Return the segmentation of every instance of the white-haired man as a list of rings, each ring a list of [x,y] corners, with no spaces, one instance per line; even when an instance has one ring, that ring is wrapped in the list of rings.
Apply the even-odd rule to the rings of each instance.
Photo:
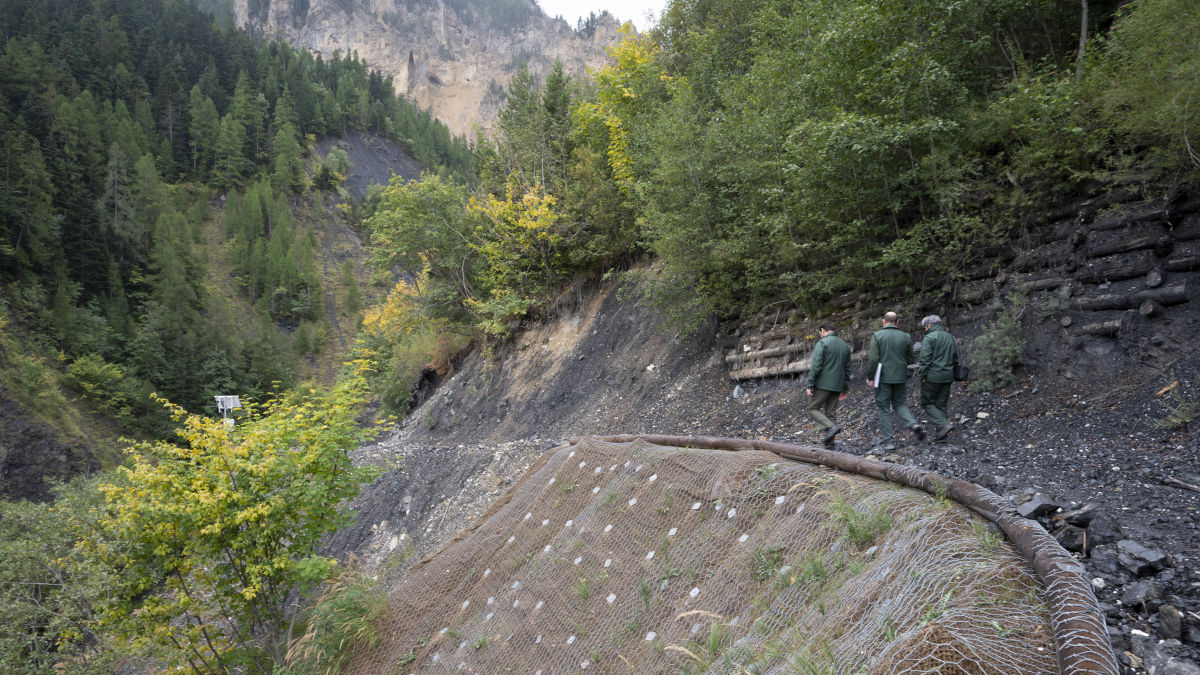
[[[959,362],[958,346],[954,337],[944,328],[941,318],[937,315],[930,315],[922,318],[921,325],[926,332],[920,351],[918,373],[921,384],[919,404],[924,411],[930,423],[935,426],[934,440],[945,439],[951,428],[947,413],[949,396],[954,378],[954,370]]]

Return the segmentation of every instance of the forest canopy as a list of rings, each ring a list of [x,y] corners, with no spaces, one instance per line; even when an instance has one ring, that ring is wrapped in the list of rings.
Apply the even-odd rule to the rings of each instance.
[[[377,238],[376,258],[397,262],[419,254],[428,275],[408,264],[429,311],[440,316],[466,316],[487,332],[501,335],[579,278],[600,276],[645,254],[657,262],[646,282],[661,309],[685,330],[713,313],[726,317],[780,303],[815,311],[830,298],[847,293],[938,293],[991,248],[1036,229],[1040,215],[1078,195],[1138,182],[1148,197],[1170,194],[1195,177],[1200,61],[1192,36],[1200,26],[1197,8],[1181,0],[1130,3],[1021,0],[865,2],[861,1],[700,0],[671,3],[656,29],[643,36],[626,31],[607,65],[583,79],[567,78],[559,67],[540,80],[523,69],[512,79],[494,142],[479,146],[479,184],[452,203],[443,187],[391,185],[368,223]],[[429,227],[416,227],[411,200],[430,190],[440,195],[419,218],[433,218]],[[424,234],[418,243],[404,233],[407,226]]]
[[[12,336],[20,338],[29,354],[49,366],[52,354],[65,361],[88,399],[117,414],[124,426],[161,435],[170,425],[148,394],[155,391],[193,411],[211,405],[213,394],[235,392],[254,398],[297,380],[288,343],[275,324],[316,321],[323,291],[314,266],[312,230],[294,223],[292,196],[310,189],[305,167],[314,140],[355,128],[392,139],[427,168],[466,178],[474,174],[473,151],[427,112],[394,93],[392,81],[352,54],[324,58],[220,24],[188,3],[171,0],[18,0],[0,5],[0,193],[0,296]],[[256,320],[239,320],[227,294],[205,281],[211,258],[202,234],[214,204],[222,208],[240,295],[256,307]],[[332,189],[332,173],[321,163],[316,188]]]

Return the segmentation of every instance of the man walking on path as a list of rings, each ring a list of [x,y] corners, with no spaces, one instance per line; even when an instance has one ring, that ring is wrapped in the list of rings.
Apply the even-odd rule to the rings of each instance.
[[[944,439],[949,434],[950,424],[947,415],[948,401],[952,384],[954,380],[954,369],[959,363],[958,347],[955,338],[944,328],[941,318],[937,315],[929,315],[922,319],[921,324],[927,333],[920,351],[918,374],[921,384],[920,405],[924,410],[930,423],[935,426],[935,440]]]
[[[918,442],[924,440],[923,430],[913,417],[905,403],[908,372],[907,365],[914,362],[911,337],[896,326],[898,315],[890,311],[883,316],[883,327],[872,335],[869,346],[867,369],[867,385],[876,387],[875,401],[878,408],[883,451],[891,451],[896,449],[893,436],[891,415],[893,410],[907,428],[912,431]]]
[[[831,321],[823,321],[819,327],[820,339],[814,347],[807,383],[807,394],[811,399],[806,411],[824,433],[823,442],[826,446],[832,446],[835,437],[842,429],[835,421],[835,414],[839,403],[847,397],[850,374],[850,347],[835,334],[835,324]]]

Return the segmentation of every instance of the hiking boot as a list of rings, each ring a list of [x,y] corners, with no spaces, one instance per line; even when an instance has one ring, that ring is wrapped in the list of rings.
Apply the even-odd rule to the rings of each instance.
[[[840,425],[836,424],[827,429],[822,441],[826,445],[832,445],[835,437],[842,429]]]
[[[915,424],[909,427],[909,429],[914,435],[917,442],[921,442],[925,440],[925,435],[923,430],[920,424]]]
[[[934,439],[937,440],[942,440],[946,438],[949,434],[951,430],[952,426],[948,424],[943,426],[936,428]]]
[[[897,448],[894,442],[888,441],[879,446],[878,450],[884,453],[896,452]]]

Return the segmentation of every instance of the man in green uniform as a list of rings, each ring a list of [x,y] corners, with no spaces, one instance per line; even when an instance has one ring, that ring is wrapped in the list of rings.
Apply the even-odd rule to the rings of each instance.
[[[835,324],[831,321],[823,321],[819,327],[820,339],[816,344],[812,353],[807,383],[807,394],[811,399],[806,411],[824,433],[823,443],[830,447],[841,428],[834,420],[838,404],[847,397],[850,374],[850,347],[835,334]]]
[[[959,361],[958,349],[956,340],[943,326],[941,318],[937,315],[929,315],[922,319],[921,324],[927,333],[920,351],[918,375],[921,382],[920,403],[930,423],[935,426],[935,440],[945,439],[951,428],[947,415],[948,401],[952,384],[954,380],[954,369]]]
[[[890,311],[883,316],[883,328],[874,333],[870,341],[867,368],[867,385],[876,387],[875,401],[879,411],[880,428],[882,436],[881,451],[891,451],[896,449],[893,436],[891,415],[893,410],[907,428],[912,431],[918,442],[924,439],[923,430],[913,417],[905,403],[908,371],[907,365],[914,362],[911,337],[896,326],[898,315]]]

